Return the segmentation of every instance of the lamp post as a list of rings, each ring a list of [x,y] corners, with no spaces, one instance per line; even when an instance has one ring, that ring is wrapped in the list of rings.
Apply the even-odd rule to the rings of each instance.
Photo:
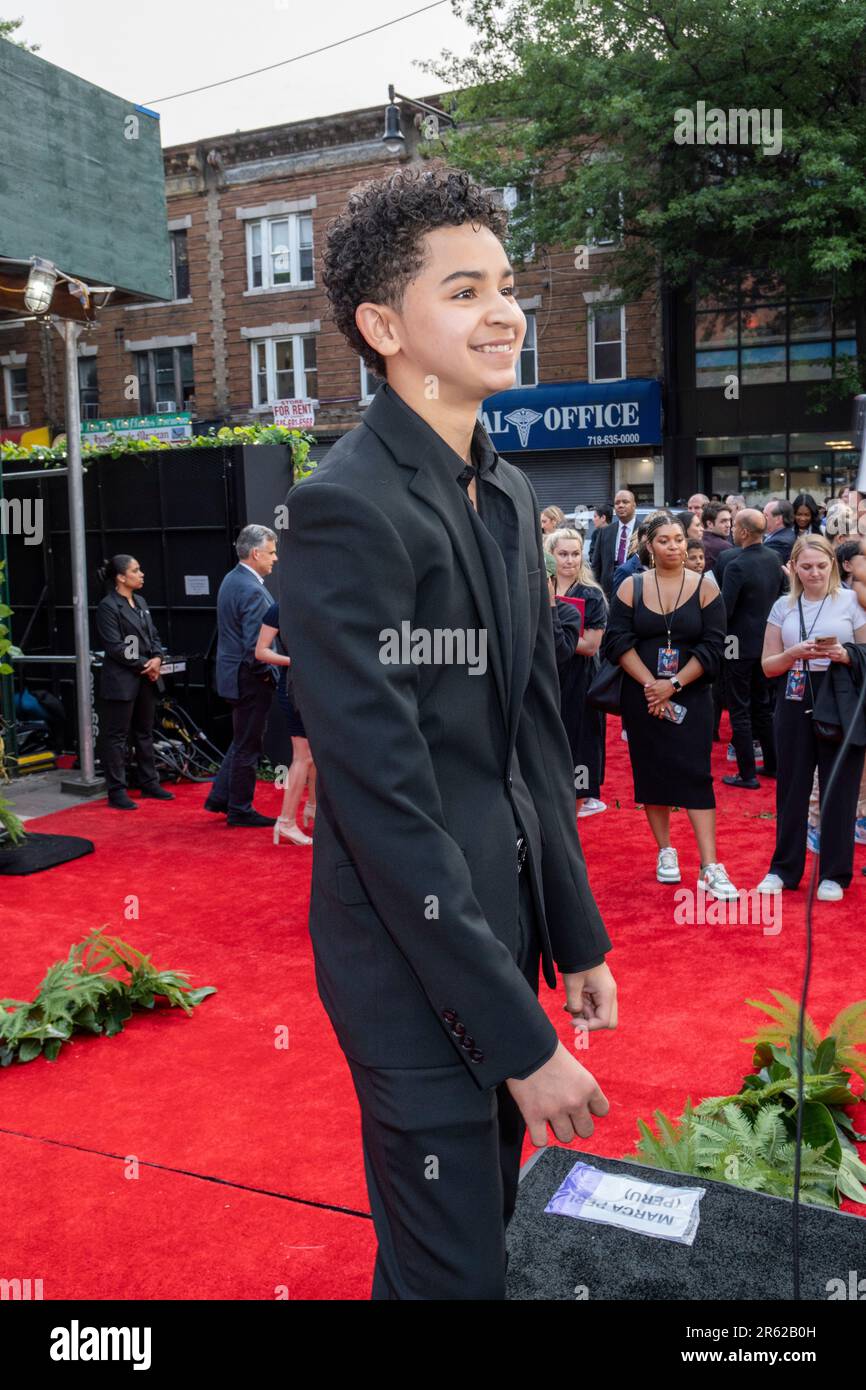
[[[99,295],[99,307],[104,307],[115,288],[106,286],[93,287],[61,271],[51,262],[34,256],[23,293],[24,303],[32,319],[52,322],[64,344],[65,417],[67,444],[67,484],[71,554],[77,714],[80,775],[61,781],[61,790],[80,796],[92,796],[104,791],[105,781],[95,774],[87,577],[86,570],[86,544],[77,349],[82,327],[80,320],[50,312],[58,279],[64,283],[87,316]]]
[[[456,130],[457,123],[453,116],[446,112],[425,102],[410,98],[395,92],[394,84],[389,84],[388,93],[388,104],[385,110],[385,130],[381,139],[389,153],[399,154],[408,146],[401,127],[401,112],[403,108],[396,104],[397,100],[408,106],[415,108],[414,124],[425,140],[434,140],[439,138],[440,121],[445,121]]]

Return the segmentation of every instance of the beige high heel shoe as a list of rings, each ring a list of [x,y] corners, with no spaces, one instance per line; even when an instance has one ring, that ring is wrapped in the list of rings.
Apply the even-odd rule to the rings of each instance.
[[[306,847],[312,845],[312,838],[304,834],[302,830],[295,824],[279,816],[274,825],[273,841],[275,845],[279,845],[283,840],[300,847]]]

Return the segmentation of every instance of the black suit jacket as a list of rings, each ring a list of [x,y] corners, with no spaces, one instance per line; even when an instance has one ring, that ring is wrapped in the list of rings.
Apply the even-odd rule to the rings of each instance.
[[[722,573],[717,566],[717,578],[720,584],[727,617],[727,633],[738,637],[740,658],[758,658],[762,652],[766,623],[771,607],[783,590],[784,577],[777,549],[761,542],[727,552]]]
[[[515,817],[529,840],[527,864],[538,912],[544,977],[555,986],[554,960],[564,972],[598,963],[611,945],[590,891],[575,826],[575,796],[569,747],[559,710],[559,688],[536,497],[524,474],[501,458],[490,478],[511,506],[518,562],[512,579],[513,639],[506,642],[508,578],[499,550],[492,581],[482,560],[467,499],[456,481],[463,461],[386,385],[367,408],[363,423],[336,444],[310,477],[291,489],[279,563],[281,634],[293,659],[294,687],[320,777],[309,921],[320,993],[345,1053],[364,1066],[399,1068],[442,1067],[461,1061],[482,1089],[531,1073],[552,1056],[558,1037],[518,966],[519,936]],[[486,670],[458,663],[391,663],[380,656],[391,634],[438,630],[487,633]],[[493,448],[479,423],[475,436],[479,448]]]
[[[135,609],[115,591],[101,600],[96,610],[96,625],[101,643],[105,650],[105,659],[101,670],[100,692],[103,699],[134,700],[140,687],[141,673],[146,661],[152,656],[166,654],[145,601],[138,593],[133,594]],[[156,683],[158,691],[165,689],[161,678]]]
[[[621,524],[615,513],[613,520],[603,528],[594,551],[592,562],[595,575],[609,601],[612,594],[613,578],[616,567],[616,560]],[[628,543],[625,557],[628,558]],[[633,528],[628,542],[634,534]],[[635,527],[638,522],[635,517]]]
[[[796,536],[793,528],[781,528],[772,534],[763,542],[764,546],[776,552],[782,564],[786,564],[790,558]]]

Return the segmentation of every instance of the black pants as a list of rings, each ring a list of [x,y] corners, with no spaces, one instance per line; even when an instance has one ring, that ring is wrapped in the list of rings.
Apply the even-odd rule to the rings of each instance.
[[[261,753],[265,728],[274,692],[274,683],[269,676],[256,676],[248,666],[241,665],[238,672],[239,699],[227,701],[232,706],[233,722],[233,739],[212,786],[209,800],[226,803],[229,813],[251,810],[255,789],[257,764]]]
[[[159,785],[155,764],[152,737],[156,697],[155,684],[145,677],[140,680],[138,693],[134,700],[103,699],[101,707],[101,759],[109,796],[122,794],[127,788],[126,762],[128,740],[132,739],[135,749],[140,786],[149,789]]]
[[[755,738],[759,741],[763,752],[765,772],[776,771],[776,760],[772,712],[770,702],[769,683],[762,670],[760,657],[746,657],[730,660],[724,664],[725,690],[732,729],[732,741],[737,757],[739,775],[747,781],[756,777],[756,764],[753,745]]]
[[[456,1055],[454,1064],[438,1068],[388,1069],[365,1068],[347,1057],[361,1108],[364,1158],[369,1198],[378,1242],[371,1298],[375,1300],[504,1300],[506,1264],[505,1231],[515,1207],[525,1122],[505,1083],[492,1090],[480,1090]],[[520,875],[520,945],[517,965],[537,993],[540,950],[528,871]]]
[[[821,879],[834,880],[846,889],[852,878],[856,811],[866,748],[849,746],[829,799],[823,794],[840,746],[817,738],[812,724],[810,687],[807,679],[804,701],[785,699],[785,677],[779,683],[774,720],[778,763],[776,791],[777,819],[776,847],[769,871],[779,876],[786,887],[797,888],[805,867],[808,807],[816,765],[818,769],[821,805],[819,873]],[[812,672],[812,684],[816,697],[826,672]]]

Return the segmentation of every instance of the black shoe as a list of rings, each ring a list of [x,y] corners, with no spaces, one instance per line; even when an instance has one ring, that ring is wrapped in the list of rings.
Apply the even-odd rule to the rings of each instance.
[[[752,790],[761,788],[757,777],[750,779],[744,779],[738,774],[733,774],[722,777],[723,783],[729,786]]]
[[[138,810],[137,803],[125,793],[119,793],[108,797],[108,805],[114,809],[127,810]]]
[[[273,827],[276,823],[276,818],[264,816],[254,810],[249,811],[229,813],[227,817],[227,825],[234,827]]]
[[[214,801],[209,796],[204,803],[203,809],[209,812],[225,814],[228,810],[228,804],[223,802]]]
[[[141,789],[141,794],[142,798],[165,800],[175,799],[174,794],[169,792],[157,785],[155,788]]]

